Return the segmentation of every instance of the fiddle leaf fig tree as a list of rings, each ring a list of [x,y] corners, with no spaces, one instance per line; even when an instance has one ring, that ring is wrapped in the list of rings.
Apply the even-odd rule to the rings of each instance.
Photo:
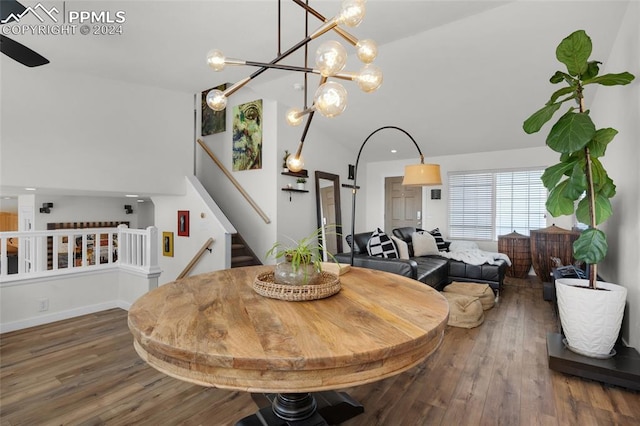
[[[537,132],[549,121],[565,102],[576,102],[552,126],[545,143],[553,150],[560,153],[560,162],[547,168],[541,178],[544,185],[550,192],[546,204],[547,210],[554,216],[576,214],[577,220],[589,226],[573,244],[574,258],[588,263],[590,270],[590,288],[596,288],[597,264],[605,258],[608,248],[605,234],[596,227],[612,215],[611,198],[616,194],[616,187],[599,159],[604,156],[607,147],[618,132],[612,128],[596,128],[585,105],[583,93],[586,86],[594,84],[609,86],[629,84],[635,77],[628,72],[598,75],[600,62],[589,59],[592,52],[592,41],[584,30],[578,30],[561,41],[556,50],[556,58],[566,66],[566,72],[558,71],[549,79],[552,84],[563,84],[561,88],[554,92],[545,106],[530,116],[523,124],[524,131],[529,134]]]

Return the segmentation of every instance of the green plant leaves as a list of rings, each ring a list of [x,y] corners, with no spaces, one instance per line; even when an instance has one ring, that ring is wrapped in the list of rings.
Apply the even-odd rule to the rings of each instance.
[[[589,264],[596,264],[603,260],[606,255],[608,247],[605,233],[595,228],[588,228],[587,230],[583,231],[577,240],[573,243],[574,255],[577,260],[581,260]]]
[[[576,113],[572,111],[568,111],[553,126],[546,140],[547,145],[554,151],[562,153],[568,153],[579,150],[585,147],[593,137],[596,131],[595,126],[591,119],[587,113]]]
[[[595,211],[596,226],[607,220],[612,214],[612,207],[609,198],[601,194],[597,194],[595,201]],[[578,203],[576,210],[576,217],[579,222],[588,224],[590,223],[589,202],[587,196]]]
[[[572,108],[559,118],[552,127],[546,139],[547,145],[553,150],[560,153],[560,162],[547,168],[540,179],[549,192],[545,208],[554,216],[575,214],[578,220],[595,226],[607,220],[612,214],[611,198],[615,195],[617,189],[598,158],[604,156],[608,145],[618,133],[614,128],[596,129],[584,105],[583,91],[586,85],[599,84],[604,86],[627,85],[636,77],[628,72],[598,76],[601,62],[589,60],[592,50],[592,41],[584,30],[577,30],[562,40],[556,49],[556,58],[566,66],[568,73],[558,71],[549,79],[552,84],[566,83],[566,86],[554,91],[546,105],[529,117],[523,124],[524,131],[529,134],[538,132],[546,122],[550,120],[563,102],[575,99],[580,99],[580,113]],[[590,228],[582,233],[574,245],[574,254],[577,259],[593,264],[600,262],[606,254],[607,246],[605,234],[594,227]],[[591,183],[587,178],[587,164],[591,164]],[[594,209],[590,212],[588,196],[594,200]],[[575,203],[586,192],[586,197]]]
[[[616,191],[616,188],[613,182],[608,175],[601,162],[596,158],[592,158],[592,174],[594,185],[594,190],[596,194],[600,194],[605,197],[610,198],[614,196]]]
[[[616,74],[607,74],[589,79],[585,79],[583,82],[584,85],[597,83],[605,86],[624,85],[631,83],[631,82],[636,77],[628,72]]]
[[[562,103],[555,103],[553,104],[544,106],[544,107],[537,111],[528,118],[523,124],[523,129],[527,134],[531,134],[539,131],[545,123],[551,119],[553,115],[560,107]]]
[[[565,80],[571,81],[573,78],[567,74],[560,71],[556,71],[552,77],[551,76],[550,81],[552,84],[556,84],[560,83]]]
[[[567,94],[576,92],[574,87],[565,87],[560,89],[553,93],[549,102],[547,103],[550,104],[555,103],[559,97],[564,95]],[[562,103],[572,99],[575,99],[577,96],[577,94],[573,94],[575,95],[565,98],[559,103]]]
[[[546,208],[552,216],[571,215],[574,211],[574,201],[578,199],[581,193],[576,193],[574,189],[570,186],[570,181],[567,179],[558,184],[556,187],[551,190],[546,202]]]
[[[587,177],[585,171],[585,160],[575,162],[569,179],[573,195],[574,194],[578,194],[578,197],[585,191],[587,190]]]
[[[586,72],[582,75],[582,79],[584,80],[591,79],[598,75],[599,71],[599,64],[601,64],[601,62],[595,61],[589,61],[588,64]]]
[[[593,157],[599,157],[604,156],[607,146],[613,139],[617,135],[618,131],[612,128],[606,128],[604,129],[598,129],[594,135],[593,139],[590,141],[589,146],[590,155]]]
[[[551,166],[546,169],[541,177],[541,180],[546,189],[550,191],[557,185],[560,180],[569,170],[573,169],[573,162],[568,163],[562,162],[552,166]]]
[[[561,63],[565,64],[570,75],[575,76],[584,74],[588,68],[587,62],[592,51],[592,43],[590,38],[584,30],[578,30],[566,37],[558,46],[556,50],[556,57]]]

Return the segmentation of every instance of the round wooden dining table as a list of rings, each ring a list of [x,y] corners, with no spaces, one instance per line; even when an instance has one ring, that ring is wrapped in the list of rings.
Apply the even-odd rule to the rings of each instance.
[[[310,301],[286,301],[264,297],[253,291],[252,284],[258,274],[272,270],[274,266],[253,266],[222,270],[181,279],[159,287],[140,297],[129,309],[128,324],[134,338],[135,351],[152,367],[170,376],[199,385],[275,395],[272,406],[261,410],[252,418],[239,420],[238,425],[324,424],[313,393],[365,384],[398,374],[420,363],[437,349],[443,338],[449,312],[448,303],[436,290],[415,280],[386,272],[355,267],[340,277],[341,291],[327,298]],[[361,412],[351,408],[353,415]]]

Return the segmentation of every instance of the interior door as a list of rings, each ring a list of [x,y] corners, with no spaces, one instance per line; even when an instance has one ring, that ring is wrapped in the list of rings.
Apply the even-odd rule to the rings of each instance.
[[[422,187],[410,187],[402,185],[403,176],[398,177],[389,177],[385,178],[385,232],[390,233],[395,228],[410,226],[417,228],[421,228],[422,220]]]

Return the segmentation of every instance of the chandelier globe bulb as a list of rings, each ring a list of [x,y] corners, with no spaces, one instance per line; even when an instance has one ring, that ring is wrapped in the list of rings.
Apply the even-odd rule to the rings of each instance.
[[[341,10],[337,18],[338,24],[342,24],[346,25],[350,27],[357,27],[362,21],[366,13],[365,0],[344,0],[342,3]]]
[[[303,119],[303,114],[301,114],[301,110],[297,108],[293,107],[293,108],[289,109],[286,114],[286,120],[287,124],[294,127],[299,125],[302,123]]]
[[[370,39],[359,40],[356,44],[356,49],[357,55],[361,62],[367,64],[373,62],[377,56],[378,50],[376,42]]]
[[[315,58],[316,66],[320,71],[322,76],[329,77],[343,70],[347,61],[347,54],[346,50],[338,41],[330,40],[321,44],[316,51],[316,56]]]
[[[288,169],[292,172],[299,172],[303,169],[304,165],[304,159],[302,155],[297,156],[297,158],[295,152],[294,154],[290,154],[287,158],[286,163]]]
[[[347,104],[347,90],[340,84],[333,81],[329,81],[319,86],[314,95],[314,107],[324,116],[330,118],[340,115],[346,108]]]
[[[222,91],[216,89],[212,89],[214,90],[209,91],[206,97],[207,104],[212,110],[217,111],[221,111],[225,109],[227,104],[227,98]]]
[[[375,91],[379,88],[383,81],[383,75],[382,70],[378,67],[372,64],[366,64],[360,71],[356,78],[356,82],[359,87],[362,91],[366,93],[370,93]]]
[[[207,55],[207,65],[215,71],[222,71],[225,67],[225,57],[221,51],[216,49],[212,49],[214,50],[209,51]]]

